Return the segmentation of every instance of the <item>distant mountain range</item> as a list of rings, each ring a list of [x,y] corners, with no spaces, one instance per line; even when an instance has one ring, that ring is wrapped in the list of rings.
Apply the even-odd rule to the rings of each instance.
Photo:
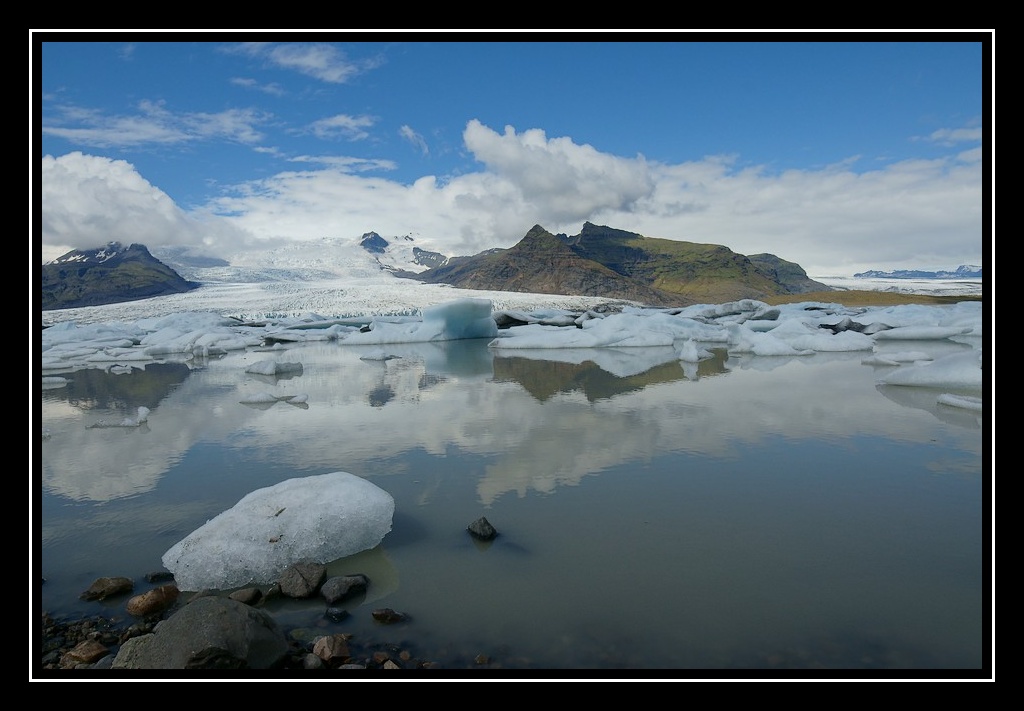
[[[155,256],[142,245],[113,243],[94,250],[75,250],[43,266],[43,310],[100,305],[186,291],[206,282],[302,281],[371,278],[406,278],[472,289],[606,297],[635,301],[653,306],[676,306],[832,290],[830,286],[811,280],[800,266],[771,254],[741,255],[723,246],[649,237],[587,222],[578,235],[552,234],[537,224],[512,248],[487,250],[476,255],[452,257],[418,247],[412,235],[387,238],[370,231],[355,239],[326,238],[289,244],[283,247],[240,254],[227,260],[195,255],[184,247],[154,248]]]
[[[43,310],[91,306],[129,301],[176,293],[182,293],[201,285],[186,280],[175,271],[151,255],[145,245],[133,244],[126,247],[118,242],[111,242],[102,247],[89,250],[74,250],[41,267],[41,301]]]
[[[892,271],[884,271],[872,270],[852,275],[857,278],[900,279],[933,279],[982,278],[982,267],[974,265],[962,265],[953,271],[898,270]]]

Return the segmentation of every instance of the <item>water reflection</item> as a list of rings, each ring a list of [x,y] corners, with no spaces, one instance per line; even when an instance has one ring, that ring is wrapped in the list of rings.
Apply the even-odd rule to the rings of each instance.
[[[388,346],[389,361],[361,359],[379,349],[313,342],[279,350],[275,357],[304,366],[300,375],[284,378],[248,375],[246,368],[269,357],[265,351],[232,353],[194,368],[175,364],[117,375],[95,371],[68,372],[66,385],[41,391],[41,424],[50,434],[41,444],[43,602],[56,613],[84,605],[76,597],[98,575],[139,576],[157,568],[167,548],[253,490],[298,476],[344,470],[365,477],[396,497],[394,528],[377,549],[331,563],[332,574],[366,573],[372,582],[366,598],[345,603],[354,611],[373,602],[414,613],[417,639],[453,642],[462,650],[492,651],[499,642],[530,653],[537,666],[683,667],[933,666],[975,664],[980,657],[983,447],[978,415],[937,404],[935,390],[877,385],[880,368],[861,363],[864,353],[825,353],[795,357],[730,356],[719,348],[709,360],[685,364],[664,348],[496,353],[483,341]],[[295,624],[321,630],[323,602],[279,604]],[[489,546],[476,546],[465,527],[485,512],[501,535]],[[89,428],[98,420],[118,421],[142,406],[151,409],[145,428]],[[388,636],[355,614],[338,631]],[[249,406],[267,395],[269,407]]]
[[[159,365],[117,376],[94,370],[73,373],[67,387],[42,392],[42,424],[49,434],[42,447],[43,486],[48,492],[74,500],[104,501],[152,490],[166,473],[201,443],[245,452],[247,458],[287,467],[294,472],[340,469],[387,477],[392,460],[417,449],[440,457],[452,452],[490,457],[479,484],[480,501],[486,505],[505,492],[552,491],[613,466],[673,451],[731,457],[738,442],[759,442],[770,438],[847,440],[852,433],[926,442],[931,433],[919,419],[892,417],[891,405],[924,410],[947,423],[976,432],[979,416],[936,404],[934,390],[875,386],[875,368],[859,364],[863,354],[839,353],[792,357],[729,357],[724,349],[713,349],[714,358],[693,364],[667,358],[667,349],[632,349],[627,353],[589,351],[537,354],[493,355],[480,340],[439,344],[408,344],[390,348],[391,361],[365,361],[365,350],[329,344],[305,344],[289,349],[286,360],[303,362],[302,374],[280,377],[245,374],[245,367],[266,356],[256,352],[227,356],[194,371],[181,364]],[[89,429],[99,419],[118,420],[142,404],[152,410],[145,428]],[[965,433],[966,446],[978,449],[974,434]]]
[[[714,357],[694,364],[681,361],[673,348],[645,348],[641,349],[590,349],[586,351],[572,350],[564,354],[529,351],[512,356],[495,356],[493,364],[495,381],[517,382],[534,397],[544,403],[557,393],[583,392],[588,401],[593,402],[629,392],[637,392],[652,385],[686,379],[693,380],[727,372],[725,366],[728,356],[725,348],[712,350]],[[551,359],[559,355],[562,359]]]

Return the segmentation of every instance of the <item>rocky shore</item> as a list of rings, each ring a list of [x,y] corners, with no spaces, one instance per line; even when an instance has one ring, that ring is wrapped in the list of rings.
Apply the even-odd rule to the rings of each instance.
[[[99,577],[79,597],[90,602],[126,597],[122,622],[96,614],[77,619],[58,619],[43,611],[39,629],[38,668],[43,673],[80,669],[238,670],[259,669],[276,671],[350,669],[460,669],[501,668],[488,655],[449,658],[446,663],[422,657],[408,644],[363,641],[348,633],[325,633],[319,628],[285,629],[266,608],[268,601],[323,599],[325,619],[336,624],[351,614],[342,604],[359,599],[372,583],[366,575],[359,573],[328,577],[326,564],[305,560],[290,565],[273,584],[230,590],[207,590],[184,597],[168,571],[146,574],[149,589],[134,596],[135,582],[127,577]],[[385,607],[370,611],[375,623],[385,626],[410,622],[407,614]],[[482,517],[467,527],[471,535],[484,541],[493,538],[497,531]]]
[[[99,615],[71,620],[58,620],[43,611],[41,622],[41,655],[38,662],[39,677],[55,676],[69,670],[112,669],[119,649],[129,640],[153,633],[155,627],[165,616],[159,615],[133,621],[127,626],[119,625],[111,619]],[[333,647],[334,651],[326,660],[314,652],[315,641],[288,640],[287,654],[270,670],[287,674],[293,671],[343,669],[445,669],[441,663],[418,658],[407,646],[390,643],[365,644],[352,635],[344,634]],[[209,665],[189,667],[195,670],[243,670],[246,666],[224,661],[216,662],[211,659]],[[463,669],[499,668],[486,657],[477,657],[469,664],[457,667]],[[345,649],[341,655],[337,649]]]

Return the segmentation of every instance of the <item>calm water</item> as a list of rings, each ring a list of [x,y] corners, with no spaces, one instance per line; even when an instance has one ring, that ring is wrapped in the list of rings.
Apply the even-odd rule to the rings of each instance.
[[[295,477],[345,471],[367,478],[396,498],[394,528],[377,548],[330,564],[330,574],[364,573],[372,580],[367,595],[346,605],[353,615],[337,624],[325,621],[323,599],[274,603],[270,608],[285,627],[316,634],[348,631],[365,641],[407,642],[421,658],[460,668],[481,652],[506,668],[738,670],[791,669],[915,670],[980,669],[986,656],[985,479],[983,417],[936,403],[938,391],[875,385],[883,369],[861,364],[865,352],[785,358],[728,357],[724,350],[696,366],[680,362],[671,348],[529,353],[504,358],[480,340],[387,347],[401,357],[385,362],[360,360],[373,349],[324,343],[297,346],[281,359],[303,364],[302,374],[283,379],[245,374],[246,365],[269,356],[254,351],[201,362],[159,364],[119,376],[92,369],[69,374],[70,383],[41,393],[41,515],[36,525],[43,577],[42,607],[56,615],[123,614],[124,601],[82,602],[77,597],[97,576],[129,576],[140,592],[170,546],[253,490]],[[489,545],[471,540],[465,526],[484,515],[501,534]],[[240,401],[264,393],[309,396],[306,404],[245,405]],[[138,428],[93,428],[98,421],[119,422],[143,405],[151,410],[148,423]],[[376,607],[390,607],[412,616],[405,626],[382,627],[369,614]],[[904,341],[892,350],[917,349]]]

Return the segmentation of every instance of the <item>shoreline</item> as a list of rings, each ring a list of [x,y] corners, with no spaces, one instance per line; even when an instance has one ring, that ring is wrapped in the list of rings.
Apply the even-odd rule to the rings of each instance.
[[[985,295],[942,295],[863,290],[836,290],[784,295],[776,295],[762,300],[771,306],[809,301],[819,301],[829,303],[840,303],[845,306],[857,307],[864,306],[890,306],[911,304],[926,305],[948,305],[964,302],[985,302]]]

